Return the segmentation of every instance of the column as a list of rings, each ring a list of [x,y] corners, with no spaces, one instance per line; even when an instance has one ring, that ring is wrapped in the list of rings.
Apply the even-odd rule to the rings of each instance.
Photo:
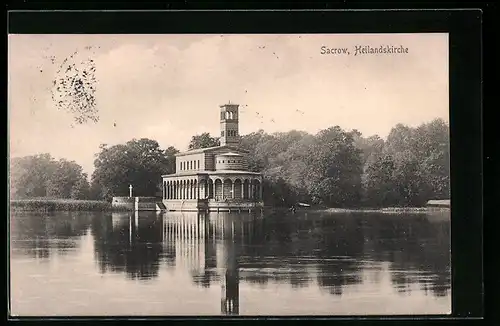
[[[201,183],[197,182],[197,199],[201,198],[200,197],[200,184]]]
[[[248,187],[248,199],[251,199],[251,180],[249,180]]]
[[[263,200],[263,184],[264,183],[260,182],[259,193],[259,200],[263,201],[261,200]]]
[[[241,199],[244,199],[244,180],[242,180],[241,189]]]
[[[221,194],[221,198],[223,201],[224,197],[224,180],[222,180]]]
[[[235,187],[234,182],[235,181],[231,180],[232,184],[231,183],[232,189],[232,197],[234,200],[235,196]]]

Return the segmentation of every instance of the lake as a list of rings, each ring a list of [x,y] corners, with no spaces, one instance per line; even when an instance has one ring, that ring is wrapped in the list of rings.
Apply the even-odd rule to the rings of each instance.
[[[18,316],[121,316],[220,315],[316,315],[449,314],[451,310],[450,213],[422,214],[353,213],[307,213],[262,215],[245,213],[142,213],[63,212],[47,213],[15,212],[11,214],[10,251],[10,278],[11,314]]]

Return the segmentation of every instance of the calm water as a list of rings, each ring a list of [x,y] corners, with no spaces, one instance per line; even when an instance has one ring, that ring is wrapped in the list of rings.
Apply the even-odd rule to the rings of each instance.
[[[126,213],[58,213],[54,214],[14,213],[11,217],[11,311],[13,315],[24,316],[70,315],[75,316],[108,315],[329,315],[378,314],[445,314],[451,312],[450,277],[450,216],[367,214],[305,214],[264,216],[245,214],[212,213],[206,216],[195,213],[141,213],[137,215]]]

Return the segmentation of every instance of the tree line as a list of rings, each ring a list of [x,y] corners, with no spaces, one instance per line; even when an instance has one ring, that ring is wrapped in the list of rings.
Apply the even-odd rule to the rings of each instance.
[[[264,173],[264,199],[267,205],[288,206],[300,201],[332,207],[363,207],[422,206],[430,199],[445,199],[450,197],[449,162],[449,127],[442,119],[436,119],[415,128],[399,124],[392,128],[386,140],[377,136],[365,137],[357,130],[346,131],[337,126],[322,130],[314,135],[306,132],[294,130],[287,132],[269,134],[261,130],[240,137],[241,147],[249,151],[249,170]],[[134,185],[134,194],[140,196],[160,195],[161,191],[161,175],[175,173],[175,154],[179,152],[175,147],[161,148],[157,141],[144,138],[113,146],[101,145],[94,162],[95,169],[89,183],[79,164],[63,160],[55,161],[47,154],[13,159],[11,163],[11,195],[22,198],[52,196],[67,198],[109,199],[113,196],[128,195],[128,184]],[[219,145],[219,139],[207,133],[192,136],[188,149],[205,148]]]
[[[90,195],[90,187],[87,174],[83,172],[82,167],[74,161],[69,161],[64,159],[56,160],[46,153],[44,154],[21,157],[15,157],[10,160],[10,195],[11,199],[43,198],[58,198],[87,199]]]

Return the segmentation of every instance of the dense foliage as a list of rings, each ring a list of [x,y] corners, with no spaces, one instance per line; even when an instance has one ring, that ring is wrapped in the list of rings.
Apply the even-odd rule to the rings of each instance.
[[[220,144],[219,138],[215,137],[211,137],[209,133],[206,132],[199,135],[192,136],[191,140],[188,147],[189,150],[219,146]]]
[[[82,167],[75,162],[62,159],[57,161],[48,154],[38,155],[14,158],[10,162],[10,193],[11,199],[19,199],[43,197],[46,198],[61,198],[84,199],[88,197],[89,185],[86,174],[82,172]]]
[[[241,145],[249,151],[250,166],[253,171],[262,171],[266,179],[265,188],[265,203],[275,204],[289,204],[298,201],[302,201],[336,207],[352,207],[365,206],[376,207],[399,206],[420,206],[430,199],[442,199],[450,197],[449,172],[449,147],[448,126],[441,118],[428,123],[412,128],[398,124],[392,129],[386,141],[377,136],[364,138],[358,130],[346,131],[337,126],[323,130],[314,135],[294,130],[286,133],[277,133],[270,135],[261,130],[242,137]]]
[[[129,193],[129,185],[133,185],[133,194],[136,196],[151,196],[157,194],[161,189],[161,175],[175,172],[175,155],[178,151],[173,146],[165,150],[161,149],[157,141],[144,138],[138,140],[134,139],[124,144],[116,145],[109,147],[106,145],[101,145],[101,150],[96,156],[94,163],[95,169],[92,175],[92,198],[98,198],[109,199],[113,196],[127,196]]]
[[[248,156],[250,170],[263,172],[264,176],[264,200],[267,205],[288,206],[300,201],[332,207],[359,207],[420,206],[430,199],[444,199],[450,197],[448,125],[440,118],[413,128],[399,124],[393,128],[385,141],[377,136],[364,138],[358,130],[346,131],[337,126],[320,131],[316,135],[294,130],[282,133],[267,134],[262,130],[241,137],[241,146],[251,152]],[[55,161],[47,154],[13,159],[11,163],[11,175],[12,193],[15,198],[27,198],[40,197],[108,199],[112,196],[127,196],[129,183],[134,186],[134,195],[147,197],[161,192],[161,174],[175,173],[175,154],[179,151],[172,146],[163,151],[155,140],[147,139],[134,139],[124,144],[112,146],[102,145],[94,163],[95,167],[90,186],[79,165],[65,160]],[[219,139],[204,133],[192,137],[189,149],[212,147],[219,145]]]

